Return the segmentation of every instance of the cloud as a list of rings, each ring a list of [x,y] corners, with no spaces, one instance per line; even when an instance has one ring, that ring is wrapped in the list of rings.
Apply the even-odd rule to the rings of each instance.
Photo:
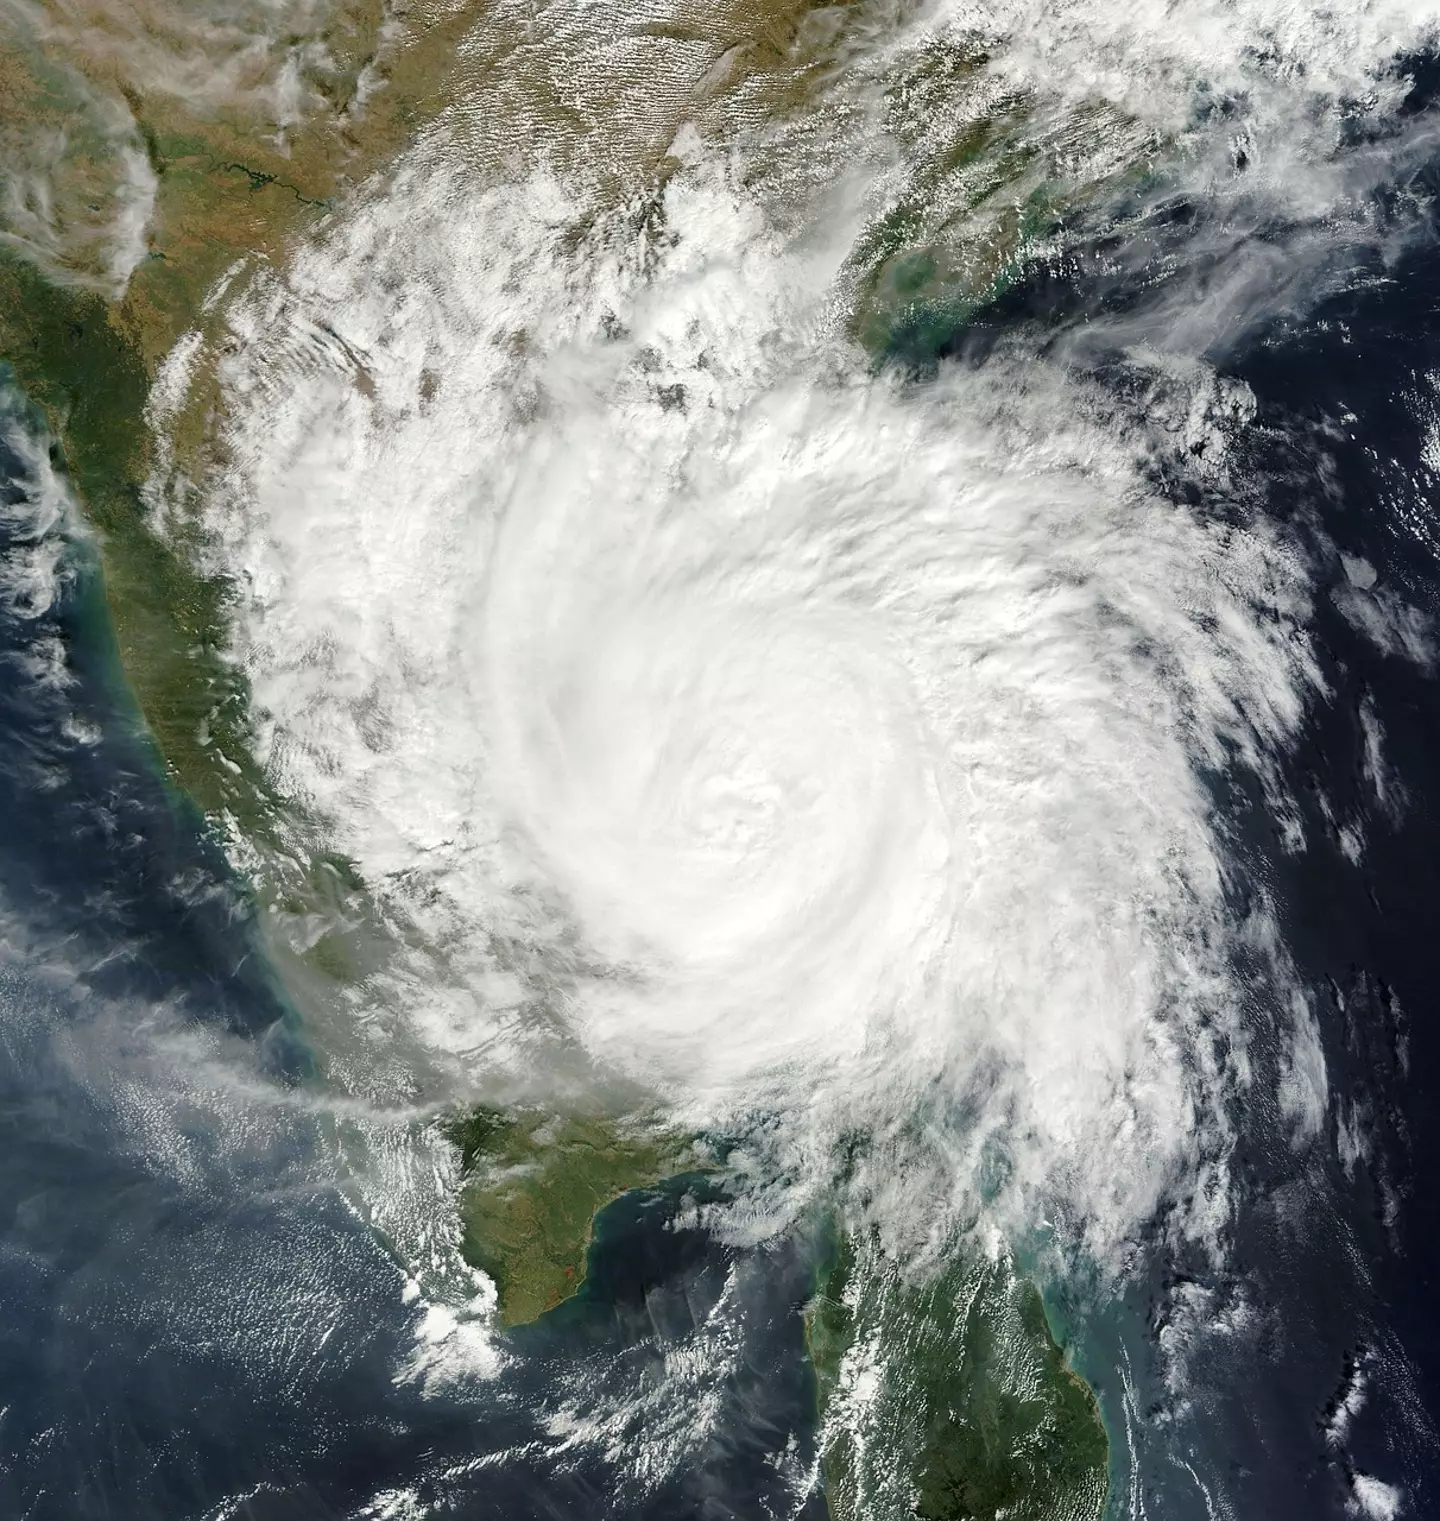
[[[522,137],[502,177],[477,169],[483,121],[462,111],[291,264],[223,304],[227,468],[205,488],[210,552],[239,588],[235,648],[254,685],[262,759],[422,948],[366,984],[362,1018],[440,1063],[532,1070],[557,1035],[602,1070],[646,1083],[690,1122],[746,1131],[801,1193],[833,1172],[837,1137],[863,1135],[853,1185],[891,1225],[944,1233],[987,1205],[1018,1231],[1046,1217],[1113,1264],[1157,1209],[1217,1248],[1226,1226],[1233,1101],[1260,1080],[1300,1131],[1318,1130],[1328,1101],[1323,1061],[1264,897],[1211,784],[1229,771],[1254,777],[1278,820],[1295,820],[1277,766],[1321,684],[1307,637],[1311,572],[1300,549],[1259,519],[1223,520],[1155,492],[1155,460],[1204,444],[1198,479],[1223,481],[1226,440],[1251,414],[1205,364],[1207,346],[1260,298],[1247,265],[1195,320],[1177,320],[1197,287],[1182,280],[1148,328],[1174,327],[1140,358],[1130,318],[1094,319],[1150,389],[1137,412],[1022,343],[921,383],[877,372],[837,322],[851,252],[886,195],[895,143],[875,126],[874,72],[811,103],[865,138],[845,177],[775,179],[770,145],[740,135],[716,149],[685,119],[685,92],[652,94],[675,117],[666,169],[559,170]],[[1214,75],[1245,74],[1278,161],[1303,160],[1315,141],[1290,70],[1249,67],[1254,42],[1280,21],[1255,6]],[[1193,104],[1215,18],[1195,5],[1176,19],[1188,74],[1178,84],[1170,31],[1120,28],[1115,67]],[[1281,36],[1321,91],[1384,76],[1391,39],[1382,27],[1336,42],[1325,29]],[[1024,36],[1078,70],[1078,43],[1110,23],[1074,6]],[[1306,215],[1353,188],[1340,172],[1305,185]],[[1199,193],[1226,126],[1176,172]],[[1105,93],[1106,80],[1060,71],[1058,89]],[[1004,54],[1023,76],[1030,42]]]

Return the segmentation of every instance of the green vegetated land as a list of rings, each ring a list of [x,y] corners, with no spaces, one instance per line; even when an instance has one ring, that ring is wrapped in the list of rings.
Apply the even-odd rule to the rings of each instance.
[[[199,574],[186,557],[151,531],[141,493],[151,449],[143,417],[152,378],[138,345],[114,320],[106,298],[83,287],[56,285],[14,253],[0,250],[0,350],[27,396],[43,410],[58,441],[71,482],[90,522],[99,533],[109,606],[122,658],[147,723],[172,774],[206,813],[254,819],[264,788],[244,739],[248,697],[242,677],[225,658],[224,586]]]
[[[248,53],[257,74],[231,80],[232,93],[169,93],[161,76],[152,80],[123,36],[109,35],[118,22],[105,0],[75,0],[73,27],[30,29],[19,12],[0,25],[0,359],[50,427],[56,459],[94,533],[121,670],[166,775],[252,867],[251,882],[291,992],[327,999],[335,986],[355,986],[385,954],[386,935],[366,885],[257,760],[247,675],[231,657],[234,588],[207,550],[198,521],[176,512],[160,525],[145,489],[166,450],[182,478],[199,483],[225,462],[224,406],[214,366],[227,341],[222,314],[209,300],[223,276],[239,289],[257,267],[282,265],[319,227],[322,217],[376,170],[382,170],[453,100],[459,43],[484,11],[483,0],[416,0],[397,31],[384,0],[337,0],[303,83],[309,93],[304,117],[282,131],[270,116],[272,76],[285,64],[285,46]],[[143,230],[147,247],[122,289],[104,271],[106,245],[72,210],[89,206],[97,219],[121,178],[122,155],[112,141],[108,157],[90,142],[128,116],[156,187],[153,207]],[[208,356],[178,413],[156,439],[146,413],[159,366],[191,330],[203,336]],[[146,5],[119,18],[118,33],[137,20],[160,53],[207,45],[208,31],[191,37],[183,7]],[[11,226],[12,201],[29,174],[55,198],[56,216],[48,240],[19,237]]]
[[[142,346],[106,297],[84,287],[54,283],[31,264],[0,246],[0,355],[28,400],[41,409],[58,447],[56,453],[97,541],[106,602],[123,676],[164,771],[176,787],[227,840],[237,833],[267,870],[249,882],[273,929],[271,952],[285,957],[287,983],[355,981],[382,943],[365,889],[350,864],[318,844],[296,845],[307,822],[291,800],[281,797],[254,755],[249,682],[229,653],[232,590],[224,576],[207,574],[182,525],[175,537],[157,533],[142,493],[154,446],[143,416],[153,377]]]
[[[1097,1521],[1104,1511],[1108,1484],[1108,1440],[1092,1391],[1070,1368],[1051,1332],[1039,1291],[1005,1260],[990,1261],[966,1252],[936,1278],[913,1284],[873,1243],[841,1241],[807,1315],[807,1335],[815,1370],[822,1422],[824,1482],[833,1521],[869,1521],[888,1516],[944,1521]]]
[[[989,59],[981,42],[935,38],[914,57],[885,93],[887,127],[904,146],[906,170],[896,177],[886,203],[859,238],[849,261],[850,330],[858,342],[879,359],[923,370],[931,366],[969,322],[1006,294],[1063,235],[1067,224],[1144,178],[1163,146],[1156,134],[1110,107],[1098,104],[1048,108],[1023,89],[996,99],[982,92],[986,108],[978,113],[966,106],[972,84],[978,87]]]
[[[601,1114],[556,1115],[542,1110],[503,1111],[481,1107],[444,1122],[444,1132],[461,1153],[463,1254],[497,1283],[501,1323],[509,1327],[530,1323],[574,1294],[583,1282],[595,1217],[607,1205],[632,1190],[650,1187],[696,1167],[692,1143],[653,1127]]]

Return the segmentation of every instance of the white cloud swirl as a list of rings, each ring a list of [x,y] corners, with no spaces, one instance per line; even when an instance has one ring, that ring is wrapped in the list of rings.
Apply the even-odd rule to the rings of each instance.
[[[1045,1215],[1113,1259],[1156,1209],[1180,1202],[1183,1228],[1213,1237],[1225,1220],[1230,1102],[1256,1080],[1260,1047],[1279,1030],[1266,1102],[1301,1125],[1325,1111],[1325,1072],[1302,999],[1291,1005],[1278,938],[1219,799],[1227,772],[1255,777],[1283,833],[1295,829],[1275,768],[1320,680],[1307,642],[1307,568],[1279,533],[1162,498],[1148,484],[1155,451],[1192,432],[1219,480],[1227,431],[1249,415],[1199,359],[1202,322],[1153,362],[1150,417],[1122,421],[1085,382],[1033,356],[1007,354],[915,384],[875,373],[837,328],[832,292],[864,217],[845,184],[782,208],[690,131],[675,143],[671,176],[654,204],[604,207],[538,168],[502,186],[473,175],[442,133],[278,275],[259,276],[225,307],[229,466],[206,509],[224,561],[246,589],[236,642],[267,720],[265,758],[419,940],[445,951],[445,979],[417,962],[369,985],[366,1018],[465,1065],[530,1061],[534,1031],[560,1028],[600,1066],[640,1078],[692,1121],[738,1126],[762,1111],[793,1176],[834,1166],[834,1137],[857,1131],[886,1138],[862,1181],[924,1231],[992,1207],[1023,1227]]]

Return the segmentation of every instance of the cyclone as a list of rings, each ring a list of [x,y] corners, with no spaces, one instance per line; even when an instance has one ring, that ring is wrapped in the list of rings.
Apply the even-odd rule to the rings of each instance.
[[[1239,909],[1214,779],[1239,764],[1286,809],[1272,767],[1317,680],[1303,628],[1310,593],[1302,552],[1264,524],[1224,521],[1158,496],[1148,482],[1155,431],[1117,414],[1088,383],[1013,355],[920,382],[866,371],[824,310],[836,252],[778,236],[723,171],[700,159],[664,191],[665,249],[637,270],[622,222],[594,230],[578,255],[560,247],[543,181],[524,195],[481,193],[463,219],[447,191],[431,230],[439,268],[422,298],[408,281],[399,308],[368,298],[375,259],[416,257],[377,205],[284,288],[262,279],[228,319],[247,343],[226,365],[245,419],[215,523],[252,591],[244,636],[275,766],[454,960],[448,994],[404,999],[402,1026],[434,1051],[524,1064],[537,1030],[559,1028],[598,1065],[650,1086],[693,1123],[737,1125],[780,1111],[779,1145],[812,1160],[851,1126],[933,1154],[903,1169],[902,1220],[925,1190],[942,1189],[956,1220],[972,1218],[979,1176],[1002,1154],[1007,1183],[993,1205],[1016,1227],[1057,1205],[1103,1256],[1196,1176],[1207,1178],[1190,1228],[1211,1231],[1232,1100],[1248,1080],[1238,954],[1270,956],[1263,898]],[[1156,359],[1150,383],[1217,471],[1244,397]],[[364,388],[344,353],[319,362],[305,285],[334,302],[337,280],[356,284],[347,353],[364,355]],[[924,1142],[908,1132],[916,1112],[935,1117]],[[1283,1001],[1283,955],[1265,974]],[[1271,1045],[1291,1041],[1282,1002]]]

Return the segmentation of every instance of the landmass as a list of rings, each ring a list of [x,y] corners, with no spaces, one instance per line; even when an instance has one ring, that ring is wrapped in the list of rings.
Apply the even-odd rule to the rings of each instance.
[[[627,1192],[655,1186],[679,1174],[698,1170],[694,1143],[646,1123],[597,1113],[561,1115],[539,1110],[504,1111],[482,1107],[444,1121],[443,1131],[460,1152],[462,1252],[468,1262],[484,1271],[497,1285],[500,1322],[508,1328],[532,1322],[577,1292],[583,1280],[596,1214]]]
[[[395,938],[368,885],[258,757],[249,680],[231,654],[235,589],[189,506],[212,471],[224,468],[223,401],[216,364],[225,349],[224,298],[307,243],[357,186],[380,173],[467,88],[474,65],[460,45],[488,8],[478,0],[341,0],[318,17],[279,5],[202,18],[164,0],[117,7],[104,0],[77,0],[63,7],[10,8],[0,29],[0,384],[11,380],[40,411],[97,549],[121,682],[181,805],[192,805],[244,873],[287,986],[299,1005],[330,1006],[386,960]],[[209,356],[157,413],[165,363],[190,334]]]
[[[928,368],[967,325],[1020,280],[1038,259],[1059,247],[1067,225],[1146,176],[1166,145],[1156,132],[1100,101],[1049,108],[1018,85],[998,90],[984,75],[991,57],[981,37],[936,36],[920,48],[885,95],[885,127],[904,145],[903,168],[887,182],[887,195],[860,236],[848,262],[850,331],[860,345],[883,362]]]
[[[821,1274],[820,1288],[807,1314],[807,1338],[815,1371],[821,1419],[822,1467],[832,1521],[869,1521],[877,1515],[909,1516],[929,1521],[1099,1521],[1108,1496],[1108,1438],[1092,1391],[1069,1366],[1051,1331],[1040,1293],[1004,1255],[992,1261],[972,1249],[960,1251],[938,1275],[913,1281],[873,1241],[840,1238]]]

